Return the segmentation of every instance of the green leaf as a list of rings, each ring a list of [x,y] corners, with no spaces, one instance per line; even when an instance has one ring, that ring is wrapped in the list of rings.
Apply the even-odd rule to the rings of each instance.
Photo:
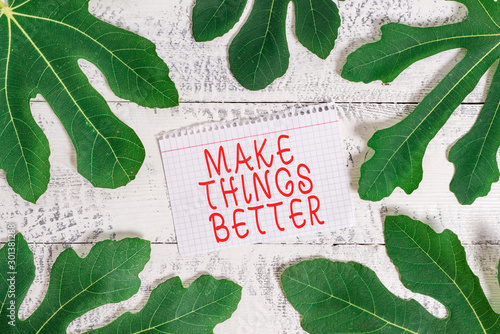
[[[397,297],[385,288],[373,271],[357,263],[352,262],[346,263],[334,262],[324,259],[317,259],[304,261],[285,270],[281,276],[281,283],[287,299],[303,317],[301,324],[304,330],[310,333],[367,333],[389,328],[394,331],[403,328],[412,334],[427,329],[437,328],[435,319],[419,304],[414,300],[406,301]]]
[[[229,60],[231,71],[240,84],[249,90],[257,90],[265,88],[277,78],[283,76],[288,67],[289,53],[286,38],[285,27],[287,10],[290,0],[255,0],[252,10],[249,17],[232,42],[229,48]],[[330,0],[293,0],[295,11],[295,18],[296,34],[300,42],[312,52],[322,59],[326,59],[333,48],[340,22],[337,6]],[[231,29],[241,16],[245,3],[241,0],[197,0],[193,12],[193,35],[196,41],[206,41],[222,35]]]
[[[117,242],[108,240],[96,243],[85,258],[80,258],[70,247],[60,254],[52,267],[48,290],[40,306],[25,320],[21,320],[17,317],[18,311],[34,278],[35,270],[33,255],[22,235],[18,234],[13,242],[8,242],[0,250],[0,316],[0,332],[29,334],[38,333],[58,334],[66,333],[67,327],[71,322],[89,311],[106,304],[119,302],[128,299],[137,292],[140,286],[138,275],[149,260],[150,250],[150,242],[136,238],[128,238]],[[121,333],[157,332],[166,329],[170,333],[209,333],[216,324],[229,318],[236,308],[241,297],[241,287],[234,283],[226,280],[217,280],[210,276],[204,275],[191,284],[190,288],[184,289],[177,277],[167,280],[154,289],[146,306],[136,314],[126,313],[110,324],[104,327],[90,332]],[[10,280],[12,274],[14,278],[15,296],[11,295]],[[12,319],[7,317],[11,303],[15,304]],[[7,321],[13,321],[14,326]]]
[[[196,0],[196,3],[193,9],[192,18],[193,23],[192,28],[193,38],[198,42],[209,41],[221,36],[228,32],[240,18],[246,3],[244,0]]]
[[[492,183],[499,181],[499,171],[496,157],[500,143],[500,118],[498,114],[500,106],[500,70],[496,69],[489,92],[483,108],[471,130],[456,143],[451,149],[447,159],[455,165],[455,173],[450,184],[450,189],[457,197],[461,204],[472,204],[478,196],[485,196],[489,193]]]
[[[0,1],[0,168],[5,171],[7,180],[13,189],[25,199],[34,203],[45,191],[49,180],[49,146],[46,138],[30,113],[29,99],[41,94],[49,104],[63,124],[76,150],[78,171],[95,186],[109,188],[121,187],[134,179],[145,157],[144,147],[134,131],[122,122],[112,113],[103,97],[92,87],[78,65],[78,59],[85,59],[94,64],[104,73],[110,87],[117,96],[148,107],[170,107],[178,104],[178,96],[173,82],[169,79],[167,65],[157,56],[154,44],[148,40],[125,30],[115,27],[92,16],[88,10],[88,0],[12,0],[8,7]]]
[[[68,248],[59,255],[52,268],[48,290],[40,306],[24,321],[18,320],[16,311],[15,327],[1,323],[3,333],[65,333],[68,325],[75,319],[89,311],[102,305],[119,302],[127,299],[137,292],[140,286],[138,275],[149,259],[150,249],[149,242],[135,238],[115,242],[107,240],[96,244],[85,258],[80,258],[73,249]],[[16,294],[15,305],[20,306],[29,287],[33,280],[34,272],[33,255],[24,239],[19,233],[16,238],[17,257],[13,260],[24,267],[16,270],[15,280],[17,289],[18,278],[28,276],[22,282],[21,288],[24,293]],[[0,263],[0,267],[4,268],[8,258],[6,254],[9,244],[2,248]],[[2,310],[7,306],[13,298],[3,298],[2,303]],[[5,296],[5,287],[1,285],[0,296]],[[26,274],[23,268],[27,268]]]
[[[347,332],[352,333],[383,332],[402,333],[500,333],[500,316],[493,311],[476,277],[467,264],[465,251],[458,238],[454,233],[448,230],[438,234],[427,225],[406,216],[390,216],[386,218],[384,232],[388,254],[399,272],[403,285],[411,291],[429,296],[442,303],[448,311],[447,317],[443,319],[435,317],[426,311],[420,304],[413,300],[404,300],[394,295],[384,287],[373,271],[357,263],[332,262],[325,259],[303,261],[286,269],[282,274],[281,281],[286,297],[302,316],[302,328],[311,333]]]
[[[349,55],[341,76],[352,81],[370,82],[376,80],[391,82],[406,68],[417,61],[446,50],[460,48],[467,50],[466,55],[421,102],[411,114],[399,123],[387,129],[377,131],[369,141],[367,145],[375,150],[374,156],[362,165],[358,191],[361,198],[376,201],[390,195],[397,186],[409,194],[417,188],[422,178],[422,159],[428,144],[464,99],[474,88],[482,76],[495,62],[500,56],[500,5],[494,1],[476,0],[460,0],[468,9],[469,15],[463,22],[436,27],[419,28],[393,23],[382,26],[382,37],[380,41],[364,45]],[[462,204],[470,204],[479,196],[487,195],[492,182],[498,181],[498,168],[495,161],[491,157],[499,148],[495,113],[499,99],[497,89],[499,78],[496,74],[487,99],[475,127],[451,149],[449,159],[455,164],[456,172],[450,188]]]
[[[478,277],[474,274],[467,263],[465,251],[456,234],[448,229],[438,234],[429,226],[406,216],[388,216],[385,221],[384,233],[388,255],[398,269],[403,283],[407,288],[414,292],[430,296],[442,303],[448,310],[448,317],[442,321],[446,323],[446,333],[496,333],[500,332],[500,316],[493,311],[480,285]]]
[[[21,234],[17,234],[14,239],[7,242],[4,247],[0,249],[0,333],[11,333],[13,328],[12,325],[16,323],[17,316],[19,308],[29,289],[35,277],[35,268],[33,255]]]
[[[241,297],[241,287],[229,280],[217,280],[210,276],[204,275],[194,281],[188,288],[183,288],[180,278],[174,277],[161,284],[152,292],[148,302],[139,313],[126,313],[110,324],[88,333],[96,334],[101,333],[107,334],[112,333],[121,334],[146,332],[153,333],[213,333],[214,326],[228,319],[235,310]]]

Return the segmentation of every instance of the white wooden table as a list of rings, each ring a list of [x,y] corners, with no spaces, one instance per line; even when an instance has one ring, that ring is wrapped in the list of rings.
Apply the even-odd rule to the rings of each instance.
[[[21,308],[21,317],[26,317],[38,306],[47,288],[50,269],[57,256],[69,246],[84,256],[93,244],[101,240],[136,236],[153,241],[151,260],[141,274],[142,286],[138,294],[126,302],[104,306],[87,314],[70,325],[69,333],[79,333],[109,322],[127,310],[137,311],[144,305],[152,288],[169,277],[180,276],[186,286],[202,273],[230,279],[243,286],[242,300],[231,319],[217,326],[215,333],[302,333],[299,315],[285,299],[279,284],[279,276],[285,267],[307,258],[322,257],[342,261],[358,261],[373,269],[390,290],[400,296],[419,300],[435,314],[445,316],[445,308],[430,299],[413,294],[403,287],[385,251],[382,229],[385,214],[406,214],[426,222],[439,231],[449,228],[457,234],[466,248],[468,260],[497,312],[500,311],[500,289],[496,279],[500,247],[500,185],[495,183],[488,197],[478,199],[472,206],[460,206],[448,187],[454,166],[445,159],[448,149],[472,124],[483,102],[491,72],[486,75],[428,147],[424,162],[424,179],[418,190],[409,196],[398,189],[387,199],[374,203],[360,200],[356,192],[360,168],[367,151],[366,142],[375,131],[393,124],[409,113],[415,106],[459,60],[463,52],[455,49],[427,59],[412,66],[390,85],[352,83],[342,79],[339,74],[348,54],[364,43],[380,38],[380,26],[391,21],[422,26],[453,23],[466,17],[466,9],[458,3],[441,0],[350,0],[338,3],[343,22],[335,49],[325,62],[300,46],[293,33],[293,19],[290,4],[287,35],[290,48],[290,67],[286,74],[263,91],[251,92],[241,87],[231,75],[227,60],[227,48],[241,22],[226,36],[207,43],[195,43],[190,32],[193,0],[102,0],[91,2],[91,11],[102,19],[147,37],[157,44],[157,52],[168,64],[180,94],[181,106],[170,109],[147,109],[114,97],[97,68],[82,61],[81,65],[95,87],[105,96],[114,112],[137,132],[146,147],[146,160],[136,179],[125,187],[113,190],[95,188],[76,172],[75,152],[62,126],[43,99],[37,98],[31,104],[36,119],[47,135],[51,146],[51,179],[48,190],[35,205],[24,201],[9,188],[2,173],[0,177],[0,241],[5,242],[7,222],[14,222],[28,241],[34,253],[37,269],[35,282]],[[261,244],[190,257],[179,257],[156,135],[161,132],[213,120],[248,117],[285,110],[290,107],[336,100],[357,222],[354,228],[277,243]],[[248,17],[251,0],[242,16]]]

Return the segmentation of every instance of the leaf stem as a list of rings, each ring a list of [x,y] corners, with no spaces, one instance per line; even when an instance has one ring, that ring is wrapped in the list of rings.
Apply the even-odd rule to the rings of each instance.
[[[3,9],[8,7],[8,6],[4,4],[2,0],[0,0],[0,9]]]

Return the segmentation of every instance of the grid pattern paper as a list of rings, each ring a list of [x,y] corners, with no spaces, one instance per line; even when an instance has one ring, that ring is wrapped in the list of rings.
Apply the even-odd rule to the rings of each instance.
[[[290,110],[284,113],[251,120],[212,123],[188,129],[167,133],[159,140],[173,215],[179,251],[183,255],[191,255],[241,245],[285,239],[352,226],[354,217],[336,113],[330,104]]]

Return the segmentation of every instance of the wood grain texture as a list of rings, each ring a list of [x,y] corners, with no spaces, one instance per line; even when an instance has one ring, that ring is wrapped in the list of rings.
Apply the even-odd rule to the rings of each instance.
[[[302,333],[299,316],[286,301],[279,286],[278,278],[284,267],[305,258],[320,257],[344,261],[358,261],[374,269],[390,290],[405,298],[415,297],[402,286],[383,246],[382,221],[385,214],[406,214],[429,224],[438,231],[448,228],[454,231],[466,246],[468,259],[496,310],[500,313],[500,290],[496,277],[500,248],[500,185],[495,183],[488,197],[478,199],[472,206],[460,206],[448,188],[454,166],[445,159],[451,145],[471,127],[481,106],[491,74],[487,74],[428,147],[424,162],[424,178],[418,190],[408,196],[398,188],[390,197],[375,203],[361,201],[356,194],[360,165],[371,153],[367,151],[366,142],[375,131],[398,122],[429,92],[464,54],[458,50],[449,51],[416,63],[389,85],[350,83],[340,78],[340,70],[348,54],[364,43],[380,38],[380,26],[391,21],[421,26],[438,25],[461,21],[466,15],[465,7],[455,2],[438,0],[411,1],[368,0],[336,1],[343,21],[336,48],[324,62],[299,44],[293,33],[293,21],[290,4],[287,25],[287,36],[291,52],[290,66],[286,74],[262,91],[252,92],[243,89],[231,75],[227,61],[227,48],[242,22],[224,36],[208,43],[195,43],[190,31],[190,17],[194,0],[173,0],[161,1],[104,0],[91,2],[91,11],[104,20],[135,32],[154,41],[159,55],[167,62],[180,93],[181,106],[170,109],[147,109],[119,99],[112,94],[99,71],[85,60],[79,63],[91,82],[106,98],[114,112],[137,132],[146,147],[146,160],[136,179],[127,186],[114,190],[94,188],[76,172],[75,152],[59,121],[40,96],[31,103],[36,120],[48,136],[51,148],[51,180],[49,188],[36,205],[25,202],[8,187],[3,172],[0,172],[0,221],[14,222],[26,238],[35,254],[37,278],[20,310],[24,318],[35,309],[46,291],[50,266],[65,247],[72,246],[83,256],[96,241],[138,236],[153,241],[152,258],[141,276],[143,284],[138,295],[123,303],[104,306],[76,320],[70,327],[70,333],[79,333],[98,324],[105,324],[127,310],[139,310],[153,287],[168,278],[179,275],[186,286],[202,273],[230,279],[243,286],[243,298],[233,318],[215,328],[217,333]],[[174,229],[156,135],[161,132],[211,121],[245,118],[282,111],[290,107],[337,100],[337,106],[357,225],[353,228],[289,240],[279,243],[250,246],[190,257],[180,257],[177,250]],[[437,302],[415,295],[434,314],[443,316],[446,312]],[[6,240],[6,224],[0,224],[0,243]],[[248,1],[243,17],[248,16],[252,1]]]
[[[48,190],[35,205],[25,202],[8,187],[4,178],[0,178],[0,219],[15,222],[29,242],[93,242],[121,235],[137,236],[156,242],[175,242],[174,230],[156,135],[165,130],[177,129],[208,121],[253,116],[282,111],[293,106],[289,104],[250,103],[246,104],[183,104],[178,108],[163,110],[140,108],[131,103],[112,103],[111,107],[119,117],[136,130],[146,149],[146,160],[136,179],[127,186],[114,190],[95,188],[76,172],[75,153],[61,125],[45,103],[33,103],[36,119],[48,136],[51,147],[51,180]],[[480,199],[470,206],[461,206],[448,189],[454,166],[446,160],[446,153],[452,143],[465,133],[473,121],[480,107],[465,105],[461,106],[429,146],[424,161],[424,178],[418,190],[408,196],[398,188],[390,197],[375,203],[360,200],[356,192],[360,166],[367,156],[366,142],[376,129],[388,126],[396,122],[413,109],[414,105],[390,104],[337,104],[336,110],[339,116],[345,154],[345,161],[350,177],[351,193],[356,215],[357,227],[293,240],[293,242],[312,244],[383,244],[382,221],[384,214],[406,214],[429,223],[439,230],[449,228],[459,234],[463,243],[499,244],[500,224],[498,220],[500,216],[500,186],[496,183],[488,196]],[[5,225],[0,225],[0,235],[6,235]]]
[[[139,293],[127,301],[117,304],[103,306],[86,314],[72,323],[69,328],[69,333],[82,333],[98,324],[102,325],[110,322],[123,313],[129,311],[136,312],[142,308],[153,288],[163,281],[174,276],[180,276],[185,287],[201,274],[209,273],[217,278],[228,278],[243,286],[241,303],[231,318],[214,329],[216,334],[231,333],[305,333],[300,326],[300,316],[286,300],[279,284],[279,276],[285,267],[304,259],[321,257],[336,261],[357,261],[373,269],[387,288],[400,297],[416,299],[434,315],[442,317],[446,315],[444,307],[431,299],[406,290],[400,282],[397,272],[387,256],[384,247],[375,245],[363,246],[359,245],[339,246],[315,245],[259,245],[244,247],[191,257],[179,257],[175,245],[153,245],[151,259],[140,276],[142,283]],[[496,273],[494,269],[500,255],[500,249],[496,246],[476,246],[466,246],[467,258],[474,272],[479,275],[481,284],[493,301],[493,306],[496,311],[500,311],[500,288],[496,282]],[[57,256],[64,250],[67,245],[49,245],[31,245],[37,265],[37,277],[34,284],[20,310],[23,318],[27,316],[38,306],[47,288],[48,271]],[[88,253],[90,245],[71,245],[81,257]]]
[[[367,1],[363,0],[341,1],[336,0],[342,20],[336,45],[330,56],[323,61],[300,44],[294,34],[294,23],[291,3],[288,10],[287,29],[287,38],[290,50],[290,66],[286,74],[262,91],[250,92],[239,85],[230,72],[227,57],[228,46],[242,25],[242,20],[227,34],[210,42],[196,43],[192,37],[190,17],[195,0],[142,1],[122,0],[91,1],[91,12],[106,21],[132,31],[150,39],[157,45],[157,51],[170,67],[171,76],[178,88],[181,102],[326,102],[330,101],[349,102],[419,102],[465,54],[457,50],[451,50],[416,63],[389,85],[383,85],[380,81],[368,84],[347,82],[339,74],[348,54],[363,44],[380,39],[380,27],[390,21],[419,26],[434,26],[462,21],[466,15],[465,7],[457,2],[439,0],[424,0],[420,1],[404,0],[395,2],[390,0]],[[100,74],[93,66],[86,63],[84,69],[99,90],[105,92],[106,100],[119,101],[99,78]],[[487,84],[488,73],[466,100],[466,102],[482,102]],[[253,1],[249,1],[243,14],[244,19],[248,16]]]

